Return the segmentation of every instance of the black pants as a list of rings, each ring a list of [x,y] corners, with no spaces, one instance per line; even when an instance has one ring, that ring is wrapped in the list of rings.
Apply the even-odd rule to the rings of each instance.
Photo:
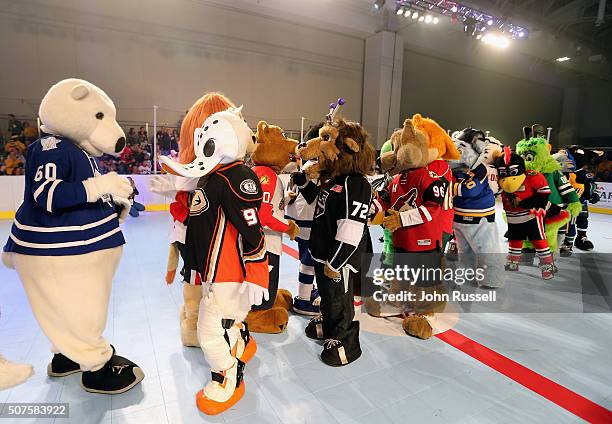
[[[263,310],[270,309],[273,305],[275,301],[278,288],[279,278],[279,274],[280,256],[272,253],[268,252],[268,261],[269,267],[271,267],[269,279],[269,300],[265,301],[260,305],[254,306],[250,309],[255,310]]]
[[[348,290],[345,291],[345,284],[344,277],[341,272],[341,280],[336,282],[330,279],[324,274],[324,264],[317,262],[315,264],[315,273],[320,297],[321,297],[320,309],[323,317],[323,332],[326,338],[336,339],[341,341],[348,347],[359,343],[359,327],[357,322],[353,321],[354,317],[353,288],[353,281],[349,277],[348,286]]]

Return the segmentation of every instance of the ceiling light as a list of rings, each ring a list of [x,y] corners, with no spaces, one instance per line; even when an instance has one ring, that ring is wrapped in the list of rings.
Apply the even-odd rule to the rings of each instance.
[[[423,22],[425,19],[425,17],[424,16],[420,16],[418,19],[419,22]]]
[[[431,15],[427,15],[425,18],[425,23],[429,23],[428,24],[432,22],[433,19]]]
[[[454,13],[456,13],[458,10],[457,6],[452,6],[451,11]]]
[[[518,34],[519,38],[523,38],[525,36],[525,32],[524,31],[520,31]]]
[[[419,18],[419,14],[416,10],[412,15],[412,19],[413,19],[417,20],[415,19]]]
[[[439,23],[439,19],[438,17],[434,17],[433,20],[433,24],[437,24]]]
[[[488,27],[489,26],[493,25],[494,22],[493,19],[489,19],[487,22]]]
[[[409,9],[406,9],[405,13],[404,11],[404,17],[408,18],[409,17],[411,16],[411,11]]]
[[[396,15],[398,15],[398,16],[403,14],[404,13],[404,9],[401,5],[400,7],[398,7],[396,11]]]
[[[558,62],[563,62],[571,60],[571,58],[566,56],[562,56],[564,57],[560,57],[555,60]]]
[[[487,33],[482,36],[481,41],[492,46],[503,49],[507,48],[510,44],[510,39],[503,35],[492,33]]]

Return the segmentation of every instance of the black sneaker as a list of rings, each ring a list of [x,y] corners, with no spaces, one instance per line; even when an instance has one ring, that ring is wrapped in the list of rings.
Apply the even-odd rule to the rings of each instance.
[[[85,391],[92,393],[111,394],[119,394],[128,391],[139,383],[144,379],[144,372],[134,363],[123,357],[114,354],[111,358],[100,370],[83,372],[81,384]]]
[[[362,352],[358,342],[351,348],[345,345],[342,341],[334,339],[327,339],[324,344],[324,348],[321,354],[321,359],[325,364],[336,367],[347,365],[356,360],[360,357]]]
[[[60,353],[56,353],[58,354],[54,354],[52,361],[48,364],[47,371],[48,376],[53,377],[64,377],[76,373],[81,372],[80,365],[67,357]]]
[[[324,340],[325,338],[323,332],[323,319],[322,315],[318,315],[310,320],[308,324],[305,329],[305,333],[309,338],[317,340]]]

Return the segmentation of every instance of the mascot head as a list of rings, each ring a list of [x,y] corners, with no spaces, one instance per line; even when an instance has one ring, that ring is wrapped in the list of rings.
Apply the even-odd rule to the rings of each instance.
[[[523,127],[524,138],[517,143],[515,152],[524,158],[526,169],[542,173],[549,173],[561,170],[561,168],[558,162],[552,157],[551,152],[552,147],[548,141],[546,128],[540,124],[535,124],[530,127]]]
[[[204,121],[201,127],[195,129],[193,134],[195,159],[188,164],[178,163],[166,156],[160,157],[160,162],[172,173],[191,178],[198,178],[210,174],[220,165],[228,164],[237,160],[242,160],[253,143],[254,135],[242,117],[242,106],[238,108],[231,108],[225,111],[212,114]]]
[[[375,162],[375,150],[368,141],[368,134],[358,123],[335,117],[333,121],[325,123],[319,130],[319,136],[308,141],[305,146],[300,148],[298,152],[303,161],[317,160],[317,169],[321,179],[325,180],[337,176],[355,174],[369,175],[373,173]]]
[[[510,148],[506,146],[501,156],[500,156],[494,161],[494,165],[497,170],[498,176],[498,183],[502,190],[508,193],[513,193],[521,187],[526,177],[526,173],[525,162],[523,158],[517,154],[512,152]]]
[[[571,173],[576,171],[576,164],[573,155],[566,149],[561,149],[556,153],[552,155],[555,160],[560,164],[561,168],[561,172],[566,173]]]
[[[560,170],[561,168],[559,164],[552,156],[550,152],[551,146],[545,138],[539,137],[532,137],[532,138],[520,140],[516,146],[516,152],[524,159],[525,163],[526,169],[542,173],[549,173]]]
[[[202,127],[205,120],[214,113],[225,111],[231,108],[235,108],[235,104],[223,94],[216,92],[211,92],[205,94],[195,102],[185,116],[182,122],[180,132],[180,141],[179,162],[186,164],[190,163],[195,159],[194,142],[194,134],[196,129]],[[251,151],[251,145],[248,151]]]
[[[595,167],[605,159],[605,152],[601,150],[595,150],[576,145],[572,145],[567,148],[567,152],[572,156],[576,166],[576,170],[591,167]]]
[[[471,169],[479,158],[479,153],[476,149],[476,144],[482,139],[483,141],[485,136],[482,131],[469,128],[463,130],[454,132],[451,137],[456,147],[460,154],[460,158],[456,160],[449,160],[448,163],[452,170]]]
[[[257,127],[255,148],[251,156],[252,164],[267,166],[273,169],[276,173],[280,173],[285,167],[296,160],[296,150],[298,145],[298,141],[286,137],[284,131],[279,126],[270,125],[264,121],[260,121]]]
[[[88,81],[72,78],[63,80],[53,85],[42,99],[39,110],[39,116],[42,123],[41,130],[48,134],[67,137],[89,154],[97,157],[106,154],[117,155],[121,153],[126,144],[125,134],[116,120],[116,110],[113,102],[103,90]]]
[[[419,114],[415,114],[411,119],[405,119],[403,128],[395,131],[391,137],[392,151],[380,155],[381,170],[392,174],[396,174],[406,170],[424,167],[438,159],[459,160],[461,156],[450,136],[432,119],[424,118]]]

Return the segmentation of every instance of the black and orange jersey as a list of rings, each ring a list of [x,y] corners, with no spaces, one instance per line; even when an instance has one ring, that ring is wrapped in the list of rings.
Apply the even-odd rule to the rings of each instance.
[[[195,270],[200,274],[202,281],[214,283],[247,281],[268,288],[269,275],[264,234],[258,213],[262,201],[263,193],[256,174],[240,160],[221,167],[199,181],[198,187],[193,193],[191,202],[187,229],[185,262],[186,268]]]

